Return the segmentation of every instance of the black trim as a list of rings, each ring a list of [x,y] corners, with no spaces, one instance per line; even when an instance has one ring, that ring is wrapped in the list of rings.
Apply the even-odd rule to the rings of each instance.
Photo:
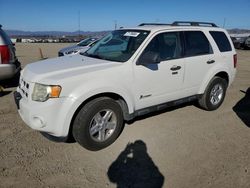
[[[176,100],[164,103],[149,107],[137,110],[134,113],[130,114],[126,114],[124,117],[124,119],[128,121],[134,119],[135,117],[145,115],[154,112],[158,111],[163,110],[170,107],[179,105],[185,103],[193,101],[199,99],[201,95],[195,95],[191,96]]]
[[[13,93],[15,102],[18,109],[19,111],[20,107],[20,101],[22,98],[21,94],[18,92],[16,91]]]
[[[170,25],[175,26],[198,26],[213,27],[219,27],[215,24],[210,22],[202,22],[186,21],[176,21],[174,22]]]
[[[65,137],[59,137],[51,135],[48,133],[44,132],[40,132],[42,136],[43,136],[49,140],[55,142],[67,142],[68,138],[67,136]]]
[[[171,26],[171,24],[159,23],[142,23],[137,26],[141,26],[150,25],[148,26],[152,25],[165,26]]]
[[[175,21],[171,24],[163,23],[142,23],[137,26],[153,25],[160,26],[162,25],[163,27],[164,25],[167,26],[193,26],[208,27],[219,27],[215,24],[210,22],[203,22],[187,21]]]

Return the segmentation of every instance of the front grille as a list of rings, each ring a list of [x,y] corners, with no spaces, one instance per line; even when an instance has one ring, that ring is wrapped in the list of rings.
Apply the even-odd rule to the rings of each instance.
[[[29,92],[30,84],[21,77],[19,83],[19,88],[21,92],[22,96],[28,98],[29,96]]]

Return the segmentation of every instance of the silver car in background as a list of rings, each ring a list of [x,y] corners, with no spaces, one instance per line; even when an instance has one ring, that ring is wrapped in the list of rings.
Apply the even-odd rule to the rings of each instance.
[[[84,52],[86,51],[98,41],[98,38],[87,38],[74,45],[67,47],[66,47],[62,49],[58,52],[58,56],[73,55],[81,53],[79,52]]]
[[[2,26],[0,24],[0,85],[1,83],[1,82],[6,80],[12,78],[19,73],[21,68],[20,63],[17,59],[15,53],[15,49],[14,45],[7,34],[2,30]]]

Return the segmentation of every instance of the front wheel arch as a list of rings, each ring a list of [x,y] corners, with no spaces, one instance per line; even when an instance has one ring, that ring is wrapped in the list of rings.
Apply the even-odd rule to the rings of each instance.
[[[116,101],[121,107],[123,114],[123,116],[124,120],[128,120],[128,116],[129,112],[128,104],[127,103],[123,97],[115,93],[101,93],[90,97],[85,100],[79,105],[78,106],[73,115],[71,119],[68,134],[68,138],[67,142],[73,142],[75,141],[72,134],[73,123],[76,117],[76,116],[83,107],[84,106],[91,101],[97,99],[97,98],[106,97],[110,98]]]
[[[118,137],[122,131],[124,127],[122,110],[119,104],[115,100],[108,97],[98,97],[88,102],[83,106],[81,108],[77,114],[72,124],[72,135],[78,143],[86,149],[94,151],[102,149],[112,144]],[[115,117],[115,121],[109,122],[113,117]],[[105,117],[109,112],[110,116]],[[103,137],[99,138],[100,135],[103,135]],[[113,124],[110,128],[109,124]],[[94,132],[92,133],[92,127]],[[101,112],[105,112],[104,114]]]

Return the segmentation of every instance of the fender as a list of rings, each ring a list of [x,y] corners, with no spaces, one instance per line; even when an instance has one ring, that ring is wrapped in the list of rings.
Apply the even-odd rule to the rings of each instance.
[[[212,78],[217,74],[221,72],[223,72],[227,73],[227,75],[229,79],[229,85],[231,82],[232,78],[230,77],[231,73],[229,72],[231,72],[229,68],[227,66],[219,65],[221,63],[218,63],[217,66],[212,67],[206,75],[203,80],[198,92],[198,94],[203,94],[209,83]]]
[[[69,96],[71,103],[70,102],[71,107],[67,106],[68,110],[67,114],[65,116],[63,124],[63,130],[65,130],[68,134],[72,118],[73,118],[75,113],[80,106],[88,99],[96,95],[98,95],[104,93],[112,93],[118,95],[123,98],[128,108],[129,114],[132,114],[134,111],[134,105],[135,107],[134,101],[132,96],[133,96],[128,88],[124,85],[119,84],[119,85],[115,82],[114,82],[95,80],[82,85],[71,92]],[[103,87],[98,87],[101,86]],[[67,105],[69,104],[64,104]]]

